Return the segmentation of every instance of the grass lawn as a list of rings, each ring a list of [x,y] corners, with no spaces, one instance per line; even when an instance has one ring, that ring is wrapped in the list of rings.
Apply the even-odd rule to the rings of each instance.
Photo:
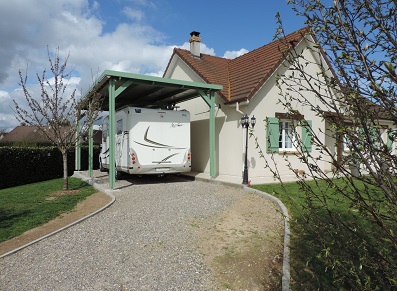
[[[73,194],[57,195],[56,192],[61,190],[63,185],[63,178],[4,189],[0,190],[0,243],[17,236],[28,230],[42,225],[58,216],[62,213],[72,210],[78,202],[96,192],[94,188],[77,178],[69,178],[69,190],[75,190]]]
[[[397,261],[396,253],[391,252],[390,243],[382,237],[377,226],[361,213],[358,205],[344,197],[323,181],[313,182],[307,182],[315,192],[309,197],[298,183],[285,183],[283,188],[281,184],[272,184],[256,185],[252,187],[278,197],[287,206],[291,220],[291,266],[292,290],[357,290],[362,283],[370,277],[370,284],[376,281],[380,282],[388,280],[382,276],[382,265],[370,264],[372,256],[381,250],[393,261]],[[355,262],[357,267],[354,279],[347,282],[334,274],[333,267],[343,269],[346,264]],[[344,230],[340,222],[336,223],[331,220],[335,219],[328,215],[327,209],[332,210],[338,220],[352,227],[353,231]],[[381,196],[379,189],[373,188],[368,191],[372,198]],[[334,180],[337,185],[349,191],[342,180]],[[358,186],[363,193],[365,186],[359,181]],[[375,199],[380,201],[378,207],[382,207],[382,199]],[[335,265],[330,266],[324,263],[324,260]],[[327,258],[339,258],[335,262]],[[397,230],[395,224],[389,227]],[[360,279],[360,284],[356,283],[356,278]],[[351,270],[347,269],[346,275]]]

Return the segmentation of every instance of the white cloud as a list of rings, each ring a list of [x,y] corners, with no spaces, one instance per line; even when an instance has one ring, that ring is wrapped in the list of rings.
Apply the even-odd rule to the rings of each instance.
[[[133,21],[140,22],[145,17],[145,13],[141,10],[137,9],[133,9],[130,7],[125,7],[123,11],[123,12],[127,17]]]
[[[212,48],[207,47],[207,45],[203,43],[200,43],[200,51],[201,53],[210,55],[214,56],[216,55],[214,49]],[[179,48],[183,49],[190,50],[190,44],[189,42],[185,42],[182,46],[176,46]]]
[[[249,52],[249,51],[243,48],[237,51],[226,51],[223,57],[229,59],[233,59],[240,56],[245,54]]]
[[[115,8],[110,14],[115,18],[126,15],[134,21],[130,23],[121,23],[109,28],[105,23],[110,20],[101,15],[101,1],[76,0],[59,0],[55,1],[39,0],[15,0],[11,1],[3,1],[1,5],[0,30],[0,37],[3,41],[0,50],[0,98],[1,104],[0,115],[2,127],[8,122],[9,128],[18,124],[12,117],[12,98],[22,103],[23,95],[17,84],[19,83],[18,70],[22,69],[23,75],[28,68],[29,91],[40,97],[40,90],[35,73],[41,74],[44,68],[48,68],[47,46],[52,53],[58,47],[63,58],[70,54],[68,65],[70,69],[76,69],[69,81],[68,90],[78,88],[77,93],[87,90],[94,80],[99,75],[106,69],[110,69],[157,76],[162,76],[171,55],[174,46],[165,44],[166,36],[148,25],[144,25],[140,22],[145,16],[145,9],[157,9],[156,5],[151,0],[132,0],[133,8],[128,8],[123,9],[122,5],[113,3]],[[215,55],[214,49],[208,48],[205,44],[201,44],[201,52],[208,54]]]
[[[8,132],[12,130],[14,128],[19,125],[19,123],[12,112],[10,112],[6,114],[0,114],[0,129],[5,130]]]
[[[12,99],[8,91],[0,91],[0,105],[1,103],[0,110],[0,128],[1,130],[5,129],[5,130],[9,131],[13,128],[18,125],[18,122],[15,117],[14,114],[13,110],[14,106]]]
[[[133,3],[137,5],[149,7],[154,8],[156,8],[156,4],[154,2],[147,0],[129,0]]]
[[[13,104],[12,101],[10,94],[6,91],[0,91],[0,102],[1,106],[0,107],[0,116],[1,114],[1,113],[5,113],[10,111],[10,106]]]

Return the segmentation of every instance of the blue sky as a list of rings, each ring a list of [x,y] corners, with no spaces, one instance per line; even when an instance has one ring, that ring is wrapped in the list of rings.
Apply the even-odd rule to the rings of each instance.
[[[222,57],[232,58],[271,42],[277,26],[275,16],[278,11],[281,15],[286,33],[292,32],[304,26],[304,20],[296,16],[285,0],[212,1],[166,0],[60,0],[53,1],[42,0],[15,0],[0,2],[0,36],[2,40],[0,47],[0,129],[10,129],[18,125],[13,113],[13,99],[23,104],[23,95],[18,86],[18,70],[28,68],[29,88],[32,94],[40,94],[35,78],[35,73],[41,73],[44,68],[48,66],[47,53],[47,44],[51,51],[58,47],[62,56],[70,55],[69,64],[74,70],[73,78],[69,79],[69,90],[77,88],[79,92],[85,92],[97,75],[108,69],[161,76],[175,47],[188,48],[188,40],[192,30],[201,32],[202,44],[202,52]]]

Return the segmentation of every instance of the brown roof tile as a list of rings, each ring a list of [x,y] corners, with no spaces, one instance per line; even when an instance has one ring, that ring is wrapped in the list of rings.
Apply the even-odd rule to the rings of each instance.
[[[176,48],[174,50],[174,54],[176,54],[189,66],[207,83],[218,84],[222,85],[223,89],[219,94],[227,101],[229,94],[229,86],[228,69],[230,60],[218,57],[205,54],[201,54],[201,58],[196,58],[191,55],[190,51]]]
[[[284,59],[284,52],[292,47],[291,44],[295,45],[309,32],[308,27],[297,31],[286,36],[284,40],[277,40],[236,58],[231,60],[229,59],[202,54],[200,58],[194,58],[188,50],[174,48],[174,52],[203,79],[207,83],[219,84],[223,86],[223,90],[218,94],[224,99],[225,103],[232,103],[238,101],[250,100],[253,96],[274,72]]]

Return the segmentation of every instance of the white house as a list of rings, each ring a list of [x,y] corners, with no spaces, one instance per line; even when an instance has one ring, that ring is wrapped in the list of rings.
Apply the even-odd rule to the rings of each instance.
[[[254,50],[232,60],[200,53],[200,40],[199,33],[192,31],[190,40],[191,50],[175,49],[164,74],[165,78],[197,82],[203,82],[223,85],[223,90],[216,95],[216,160],[217,178],[224,181],[241,182],[245,158],[245,133],[240,123],[241,115],[246,114],[250,117],[255,116],[257,121],[254,132],[265,157],[269,160],[271,152],[281,176],[286,180],[296,178],[291,168],[303,172],[307,171],[306,165],[302,163],[295,155],[296,151],[287,134],[289,123],[304,118],[327,147],[336,155],[342,154],[343,146],[327,133],[329,126],[323,117],[318,116],[307,106],[297,101],[292,106],[299,113],[294,116],[289,115],[284,107],[278,103],[280,90],[276,85],[276,78],[285,74],[289,74],[289,66],[284,53],[293,48],[304,55],[304,60],[309,60],[312,65],[306,67],[310,74],[316,75],[320,70],[320,66],[327,66],[327,62],[321,54],[315,54],[306,47],[315,43],[307,27],[286,36],[285,41],[277,40]],[[201,99],[193,99],[178,105],[191,112],[191,133],[192,171],[209,175],[209,151],[208,142],[209,118],[208,107]],[[274,177],[271,171],[265,167],[265,162],[255,145],[255,141],[251,137],[248,148],[248,160],[249,180],[253,183],[259,183],[274,182]],[[306,150],[311,151],[314,157],[320,154],[311,144],[311,139],[305,126],[298,130]],[[332,171],[333,165],[330,161],[324,160],[318,164],[325,171]],[[307,92],[305,98],[309,99],[312,104],[320,104],[313,93]],[[285,154],[291,163],[291,167],[287,166],[285,162]]]

